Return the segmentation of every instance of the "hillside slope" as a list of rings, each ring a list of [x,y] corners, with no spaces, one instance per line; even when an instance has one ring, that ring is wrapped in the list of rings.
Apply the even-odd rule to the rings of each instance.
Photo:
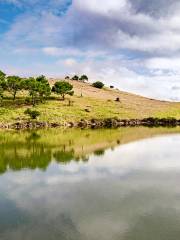
[[[139,119],[147,117],[171,117],[180,118],[180,103],[174,103],[165,101],[161,101],[150,99],[133,94],[128,93],[113,89],[106,88],[102,89],[97,89],[93,87],[87,83],[83,83],[75,81],[69,81],[74,87],[74,91],[75,93],[73,97],[67,96],[65,101],[61,101],[60,97],[53,94],[50,100],[46,101],[44,104],[40,104],[35,107],[37,110],[41,112],[41,116],[39,117],[39,121],[56,122],[60,123],[67,122],[76,122],[82,119],[88,120],[93,119],[113,118],[116,117],[120,119],[124,119],[137,118]],[[5,99],[1,105],[0,110],[0,123],[13,123],[19,121],[25,121],[29,118],[24,115],[24,111],[30,106],[27,106],[22,98],[26,94],[21,92],[18,96],[17,100],[13,103],[11,99]],[[50,82],[51,86],[56,80],[51,79]],[[118,96],[120,98],[120,102],[115,101]],[[71,102],[71,106],[69,106],[69,99]]]

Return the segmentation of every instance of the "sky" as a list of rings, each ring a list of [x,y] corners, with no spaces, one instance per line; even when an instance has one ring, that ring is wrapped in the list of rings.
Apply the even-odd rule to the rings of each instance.
[[[49,77],[63,77],[67,75],[82,74],[87,74],[91,81],[99,80],[104,82],[107,86],[112,85],[122,90],[153,98],[167,100],[180,101],[180,0],[127,0],[0,0],[0,69],[10,75],[33,76],[43,74]]]

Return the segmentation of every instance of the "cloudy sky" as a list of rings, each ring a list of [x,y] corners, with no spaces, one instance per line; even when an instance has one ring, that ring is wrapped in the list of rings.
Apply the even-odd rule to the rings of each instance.
[[[102,80],[108,85],[114,85],[123,90],[137,93],[142,95],[160,99],[180,100],[180,0],[127,0],[0,0],[0,68],[9,74],[30,75],[44,74],[53,77],[60,77],[66,75],[86,73],[90,77],[91,81],[95,80]]]

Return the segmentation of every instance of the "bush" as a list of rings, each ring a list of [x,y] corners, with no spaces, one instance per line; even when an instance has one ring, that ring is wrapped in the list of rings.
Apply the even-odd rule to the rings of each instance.
[[[79,77],[76,75],[72,77],[72,80],[77,81],[79,80]]]
[[[27,115],[29,115],[31,119],[37,119],[38,116],[40,116],[40,112],[35,110],[27,109],[24,113]]]
[[[101,89],[105,86],[104,85],[102,82],[98,81],[96,83],[95,81],[92,85],[93,87]]]

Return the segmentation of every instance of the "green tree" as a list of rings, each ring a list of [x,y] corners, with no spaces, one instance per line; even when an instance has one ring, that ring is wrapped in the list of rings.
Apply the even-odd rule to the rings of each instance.
[[[60,82],[56,82],[53,87],[52,90],[54,92],[57,94],[61,95],[63,100],[65,99],[65,95],[71,95],[71,97],[74,93],[74,91],[72,91],[73,87],[73,85],[65,81],[58,81]]]
[[[77,81],[79,80],[79,77],[76,75],[72,77],[72,80]]]
[[[32,105],[35,106],[38,100],[38,93],[39,87],[39,83],[36,79],[36,78],[31,77],[27,79],[24,82],[24,88],[29,91],[29,94],[32,100]]]
[[[104,85],[102,82],[98,81],[96,83],[95,81],[92,85],[93,87],[101,89],[105,86]]]
[[[39,83],[38,88],[39,97],[41,102],[51,95],[51,88],[49,83],[45,76],[42,75],[38,77],[37,76],[36,81]]]
[[[39,99],[42,102],[44,100],[49,96],[50,96],[51,92],[51,88],[49,83],[47,79],[43,75],[36,78],[32,78],[32,77],[25,80],[23,84],[24,85],[24,89],[28,90],[32,101],[32,105],[35,106]]]
[[[6,74],[4,73],[0,70],[0,101],[2,101],[3,97],[4,89],[5,91],[7,86],[6,81]]]
[[[87,75],[83,75],[78,79],[83,82],[88,81],[88,79]]]
[[[21,90],[22,90],[22,79],[18,76],[8,76],[7,79],[7,89],[13,96],[13,101],[15,100],[17,92]]]
[[[0,80],[3,79],[5,79],[6,74],[0,70]]]

